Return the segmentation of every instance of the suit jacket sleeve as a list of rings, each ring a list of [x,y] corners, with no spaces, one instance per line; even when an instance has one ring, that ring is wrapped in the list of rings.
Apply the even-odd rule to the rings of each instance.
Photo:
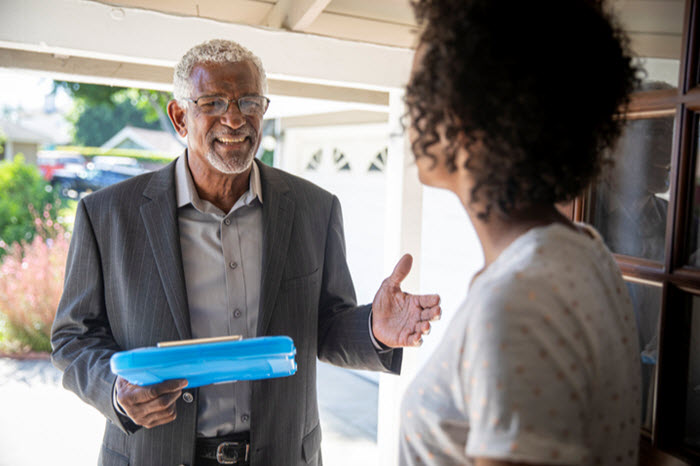
[[[120,350],[113,338],[106,311],[101,258],[96,236],[84,202],[81,200],[78,205],[73,234],[67,260],[64,289],[52,328],[52,363],[63,372],[63,386],[76,393],[82,400],[98,409],[105,417],[126,432],[136,431],[137,426],[115,411],[112,400],[112,392],[116,377],[111,371],[109,363],[111,355]]]
[[[403,350],[377,351],[370,338],[368,322],[371,305],[357,306],[351,276],[347,265],[341,208],[337,197],[333,196],[333,200],[327,232],[325,255],[319,310],[318,356],[321,360],[337,365],[361,369],[389,372],[399,374]]]

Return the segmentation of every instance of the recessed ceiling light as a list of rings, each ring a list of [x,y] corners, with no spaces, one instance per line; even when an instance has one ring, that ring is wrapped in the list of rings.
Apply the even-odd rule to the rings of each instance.
[[[125,12],[123,9],[119,8],[112,8],[110,12],[110,15],[113,20],[117,20],[118,21],[123,20],[125,16]]]

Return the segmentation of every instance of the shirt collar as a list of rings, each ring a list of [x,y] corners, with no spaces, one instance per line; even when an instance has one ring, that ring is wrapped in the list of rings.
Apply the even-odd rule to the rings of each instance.
[[[198,196],[187,161],[187,150],[176,160],[175,176],[177,204],[178,208],[191,204],[199,210],[204,212],[210,210],[204,205],[209,203],[203,200]],[[261,181],[259,169],[257,163],[253,162],[250,177],[249,188],[236,203],[235,207],[242,203],[249,206],[256,198],[262,203],[263,202]]]

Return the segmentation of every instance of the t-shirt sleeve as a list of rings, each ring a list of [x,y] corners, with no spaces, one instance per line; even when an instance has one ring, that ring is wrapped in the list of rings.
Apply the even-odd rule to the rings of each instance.
[[[545,288],[548,284],[517,282],[501,288],[480,292],[484,296],[470,312],[462,357],[461,379],[470,427],[466,451],[468,456],[550,464],[581,464],[587,457],[585,415],[591,390],[586,381],[592,378],[592,356],[585,343],[586,339],[569,304]]]

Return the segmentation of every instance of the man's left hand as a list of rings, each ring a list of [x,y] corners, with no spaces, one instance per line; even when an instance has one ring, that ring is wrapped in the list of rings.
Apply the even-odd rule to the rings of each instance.
[[[386,346],[395,347],[420,346],[422,342],[422,336],[430,331],[431,322],[440,318],[441,310],[439,305],[440,299],[438,295],[414,295],[403,292],[400,287],[401,283],[411,270],[412,258],[408,253],[400,259],[391,275],[384,280],[373,301],[372,308],[372,330],[375,338]]]

